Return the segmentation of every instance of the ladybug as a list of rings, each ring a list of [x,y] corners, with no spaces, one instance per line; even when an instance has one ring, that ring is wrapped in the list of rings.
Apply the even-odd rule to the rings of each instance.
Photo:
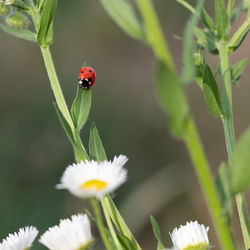
[[[96,76],[95,70],[93,68],[89,67],[83,67],[80,69],[79,76],[79,87],[84,89],[88,89],[94,84]]]

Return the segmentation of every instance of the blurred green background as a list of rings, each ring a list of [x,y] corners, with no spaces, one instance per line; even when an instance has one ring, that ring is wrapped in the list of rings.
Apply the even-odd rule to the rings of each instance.
[[[107,153],[110,159],[119,154],[128,155],[128,181],[117,191],[114,199],[132,230],[145,250],[156,249],[156,241],[153,236],[149,218],[152,213],[160,225],[164,241],[168,247],[172,245],[168,234],[173,228],[190,220],[196,220],[210,227],[209,235],[213,249],[219,249],[218,244],[205,202],[183,143],[170,135],[167,128],[167,121],[156,100],[154,77],[155,60],[151,51],[137,41],[131,39],[117,27],[105,12],[99,1],[81,0],[59,1],[54,24],[55,35],[52,52],[58,74],[68,105],[72,103],[77,87],[79,69],[84,62],[96,69],[97,77],[93,90],[93,103],[89,120],[82,133],[83,142],[87,148],[90,123],[95,121]],[[0,31],[0,88],[0,239],[6,237],[8,233],[16,231],[22,226],[35,225],[42,234],[49,226],[57,225],[60,218],[65,218],[89,208],[88,203],[71,196],[68,192],[54,189],[66,166],[74,161],[72,149],[62,129],[52,105],[53,96],[39,49],[37,45],[10,36]],[[226,160],[226,152],[221,121],[210,115],[199,87],[193,83],[187,87],[187,94],[214,174],[221,161]],[[181,36],[189,16],[188,12],[172,0],[154,0],[155,5],[173,56],[179,68],[181,57],[181,42],[176,40],[173,35]],[[250,123],[249,108],[249,65],[242,79],[240,86],[233,86],[235,128],[237,137]],[[236,54],[232,58],[232,62],[250,55],[248,45],[250,41],[248,37]],[[236,209],[233,220],[233,232],[238,243],[242,244],[242,239]],[[209,56],[210,64],[217,62],[217,57]],[[94,244],[94,249],[100,249],[98,239]],[[207,0],[209,13],[214,8]],[[97,239],[98,235],[93,225],[93,232]],[[44,248],[36,243],[34,249]],[[242,18],[235,24],[236,28]]]

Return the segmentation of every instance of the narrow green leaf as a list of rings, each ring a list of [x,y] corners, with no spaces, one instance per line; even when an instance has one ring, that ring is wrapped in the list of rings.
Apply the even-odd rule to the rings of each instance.
[[[175,73],[171,70],[162,62],[158,62],[156,70],[156,75],[157,91],[159,100],[163,110],[169,114],[171,131],[174,135],[179,136],[183,136],[185,133],[186,123],[189,113],[188,107],[184,93],[181,85]]]
[[[70,127],[59,108],[58,109],[58,105],[54,102],[53,101],[53,105],[55,109],[58,116],[60,122],[64,130],[72,145],[74,150],[75,156],[75,158],[77,162],[84,161],[89,158],[88,157],[87,152],[86,152],[81,140],[81,139],[78,133],[76,133],[75,139],[73,133],[73,132]]]
[[[100,139],[98,131],[95,124],[93,123],[92,123],[90,131],[89,146],[89,150],[90,158],[94,159],[98,161],[103,161],[107,160],[107,158],[104,147],[103,146],[101,139]]]
[[[214,24],[213,20],[208,14],[205,9],[202,9],[201,16],[201,18],[205,26],[209,29],[213,31],[214,31]]]
[[[55,109],[60,122],[71,143],[73,145],[75,145],[74,135],[73,137],[74,132],[72,131],[70,126],[67,122],[67,121],[64,117],[60,110],[55,102],[53,102],[53,105]]]
[[[207,64],[205,67],[204,73],[203,86],[203,90],[206,102],[208,106],[210,112],[215,116],[219,116],[223,114],[222,109],[222,107],[219,92],[216,81],[210,68]]]
[[[122,30],[132,37],[136,39],[142,40],[146,40],[145,39],[144,29],[140,21],[137,16],[133,7],[128,1],[122,0],[101,0],[102,5],[110,16],[117,24]]]
[[[137,250],[137,248],[136,244],[127,237],[123,235],[119,234],[117,235],[119,240],[120,244],[121,245],[123,250]]]
[[[181,82],[184,84],[190,82],[193,77],[195,73],[195,67],[193,57],[194,52],[193,33],[194,29],[196,26],[198,22],[200,15],[201,9],[202,11],[203,0],[199,0],[195,11],[189,20],[187,24],[184,32],[183,41],[184,46],[183,47],[183,59],[184,65],[181,78]]]
[[[86,122],[89,115],[90,110],[91,106],[91,101],[92,97],[91,90],[85,90],[78,87],[77,90],[76,96],[71,108],[71,113],[74,124],[77,131],[80,131]]]
[[[140,250],[141,250],[141,247],[139,245],[123,219],[110,196],[105,196],[101,201],[103,207],[104,205],[107,212],[108,212],[110,217],[115,225],[117,229],[121,234],[125,236],[133,242],[134,242],[137,248],[135,249]]]
[[[243,59],[238,62],[232,66],[231,70],[231,74],[232,82],[236,84],[238,84],[240,79],[247,64],[248,60],[246,57],[245,59]]]
[[[45,0],[44,5],[41,16],[40,27],[38,33],[37,39],[39,44],[43,47],[46,47],[51,43],[52,39],[52,27],[53,17],[55,12],[57,0]]]
[[[203,30],[197,27],[195,27],[194,30],[194,34],[197,40],[197,42],[202,48],[206,49],[212,53],[214,54],[218,54],[218,51],[216,47],[216,39],[211,31],[207,30]]]
[[[229,226],[230,225],[232,213],[232,200],[231,188],[230,184],[231,184],[229,176],[228,167],[225,163],[222,163],[219,168],[216,178],[215,182],[218,194],[219,194],[220,201],[222,206],[223,212],[225,215],[228,221]]]
[[[215,0],[215,11],[216,25],[217,35],[218,39],[221,39],[226,41],[228,36],[229,30],[230,29],[228,17],[225,7],[224,2],[224,0]]]
[[[248,33],[250,29],[250,18],[248,18],[238,29],[233,36],[230,41],[228,45],[228,47],[232,49],[234,51],[239,47],[244,40]]]
[[[249,150],[250,146],[250,129],[249,127],[245,133],[241,136],[235,148],[231,159],[230,166],[231,166],[230,170],[230,174],[232,185],[232,189],[233,193],[236,193],[241,192],[247,189],[250,183],[250,166],[249,168],[250,158]]]
[[[153,229],[154,234],[158,242],[157,250],[162,250],[166,249],[163,244],[161,238],[161,234],[160,229],[158,224],[152,215],[151,214],[150,218]]]
[[[36,34],[28,30],[24,29],[18,29],[11,27],[10,27],[6,25],[0,24],[0,26],[2,29],[4,31],[9,34],[14,36],[18,38],[24,39],[30,41],[34,42],[38,41],[36,39]]]
[[[244,5],[242,0],[241,2],[240,0],[240,2],[237,7],[232,9],[231,16],[231,25],[235,22],[238,17],[243,10]]]

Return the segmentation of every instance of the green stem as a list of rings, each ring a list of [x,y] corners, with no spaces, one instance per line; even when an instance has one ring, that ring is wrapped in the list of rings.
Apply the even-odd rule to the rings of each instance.
[[[234,3],[234,0],[228,0],[227,11],[228,17],[230,17],[232,8]]]
[[[49,78],[54,95],[57,103],[58,107],[60,110],[71,129],[75,137],[75,130],[73,122],[70,114],[65,100],[62,92],[61,88],[55,69],[52,57],[50,51],[49,47],[45,48],[40,47],[43,57],[45,65]]]
[[[230,71],[229,54],[229,50],[225,43],[221,42],[218,46],[219,53],[220,59],[220,65],[222,77],[222,83],[223,103],[224,115],[223,122],[225,138],[227,149],[229,162],[236,144],[235,139],[233,120],[232,104],[231,75]],[[245,245],[246,249],[250,249],[250,234],[248,230],[250,224],[249,217],[247,209],[247,204],[245,198],[244,193],[236,194],[236,202],[242,231]]]
[[[202,188],[208,204],[211,214],[221,242],[222,249],[227,250],[231,250],[235,249],[234,245],[227,221],[224,215],[214,183],[211,171],[201,144],[200,140],[194,121],[190,119],[187,125],[187,133],[184,139],[191,158],[199,181]]]
[[[164,62],[170,69],[174,69],[174,65],[171,54],[169,50],[166,41],[165,43],[164,35],[158,23],[158,19],[156,14],[152,3],[151,0],[137,0],[137,5],[141,14],[143,18],[147,33],[146,33],[148,41],[157,57],[158,58]]]
[[[85,149],[83,145],[79,134],[77,134],[70,114],[65,100],[63,95],[57,75],[55,69],[52,57],[49,48],[50,47],[44,48],[41,47],[41,51],[43,56],[44,61],[50,81],[51,85],[56,101],[57,105],[68,124],[72,132],[74,138],[74,142],[71,142],[74,150],[75,156],[77,162],[88,159],[88,156]]]
[[[196,12],[195,11],[195,7],[194,9],[193,6],[190,5],[190,4],[183,0],[176,0],[176,2],[180,3],[180,4],[190,11],[192,13]]]
[[[103,222],[100,208],[98,200],[95,198],[91,198],[90,201],[94,211],[98,228],[103,241],[107,250],[112,250],[112,248],[105,232],[105,228]]]
[[[218,233],[222,249],[227,250],[231,250],[235,249],[234,245],[228,224],[223,212],[218,196],[213,180],[211,172],[205,155],[200,140],[196,127],[192,118],[187,121],[187,130],[184,139],[185,142],[190,155],[198,178],[209,206],[215,227]],[[137,0],[137,4],[142,16],[144,21],[148,39],[157,58],[163,61],[169,69],[173,72],[175,72],[175,69],[172,57],[167,46],[162,32],[152,3],[150,0]]]
[[[108,227],[113,239],[116,246],[118,250],[121,250],[122,248],[121,246],[115,230],[110,217],[109,214],[109,212],[107,206],[103,205],[104,204],[102,200],[102,206],[104,214]]]

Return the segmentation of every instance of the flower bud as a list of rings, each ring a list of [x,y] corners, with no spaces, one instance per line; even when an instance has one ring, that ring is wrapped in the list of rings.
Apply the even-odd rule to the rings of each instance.
[[[199,67],[202,63],[203,61],[203,59],[200,53],[195,53],[193,54],[194,58],[195,65]]]
[[[11,5],[15,4],[16,0],[2,0],[1,2],[5,5]]]
[[[3,15],[8,15],[10,12],[10,7],[5,5],[6,4],[4,4],[0,2],[0,16]]]
[[[7,25],[11,26],[9,27],[19,28],[23,28],[27,26],[28,21],[26,17],[27,16],[25,16],[19,12],[17,12],[7,17],[6,20]]]

